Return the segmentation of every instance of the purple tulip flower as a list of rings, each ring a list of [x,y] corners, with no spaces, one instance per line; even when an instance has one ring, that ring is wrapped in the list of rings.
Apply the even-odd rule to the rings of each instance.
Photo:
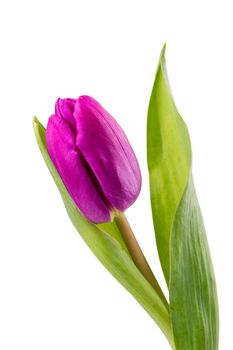
[[[135,201],[139,194],[141,187],[141,175],[138,163],[135,155],[124,132],[118,124],[113,118],[99,103],[89,96],[82,96],[77,99],[58,99],[55,108],[55,114],[50,117],[48,123],[46,131],[46,142],[49,154],[69,193],[79,209],[89,220],[95,223],[100,223],[110,221],[114,210],[124,211]]]

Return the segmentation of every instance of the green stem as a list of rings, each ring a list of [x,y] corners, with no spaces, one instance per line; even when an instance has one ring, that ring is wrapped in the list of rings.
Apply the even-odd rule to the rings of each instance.
[[[130,226],[126,217],[123,213],[117,212],[114,218],[116,224],[123,238],[129,252],[135,264],[139,270],[156,291],[159,295],[168,309],[169,307],[167,300],[149,265],[138,243]]]
[[[114,214],[114,220],[120,232],[130,254],[134,263],[142,274],[147,280],[155,290],[160,297],[168,311],[169,316],[170,314],[169,305],[167,300],[148,263],[137,241],[125,215],[119,211]],[[173,332],[172,327],[170,322],[168,322],[166,332],[164,329],[164,334],[165,334],[170,344],[172,349],[175,350],[175,346]]]

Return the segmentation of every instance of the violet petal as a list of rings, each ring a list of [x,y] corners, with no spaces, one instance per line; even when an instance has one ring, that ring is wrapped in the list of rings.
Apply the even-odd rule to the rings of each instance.
[[[75,134],[71,128],[63,118],[53,115],[49,119],[46,131],[46,142],[49,154],[68,191],[77,206],[84,215],[90,220],[95,223],[106,222],[110,220],[110,212],[100,196],[93,182],[88,169],[81,153],[76,149],[75,140]]]
[[[77,130],[76,135],[76,145],[82,153],[95,175],[103,191],[105,196],[113,208],[123,211],[129,207],[137,198],[141,188],[141,175],[138,163],[136,157],[124,132],[118,124],[113,118],[99,103],[89,96],[80,96],[75,105],[74,115],[76,122]]]
[[[55,114],[60,117],[64,119],[72,128],[74,130],[76,129],[76,125],[75,120],[73,114],[74,108],[76,101],[75,99],[67,98],[64,99],[58,98],[55,105]]]

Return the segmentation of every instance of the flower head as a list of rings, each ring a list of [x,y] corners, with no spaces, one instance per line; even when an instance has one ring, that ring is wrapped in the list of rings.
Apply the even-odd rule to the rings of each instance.
[[[68,98],[66,99],[58,99],[55,108],[55,114],[50,117],[48,123],[46,130],[46,142],[49,154],[69,193],[79,209],[88,219],[95,223],[107,222],[111,220],[111,213],[115,210],[124,211],[135,201],[139,194],[141,187],[141,175],[138,163],[135,155],[125,134],[119,125],[114,119],[99,103],[89,96],[80,96],[77,100]]]

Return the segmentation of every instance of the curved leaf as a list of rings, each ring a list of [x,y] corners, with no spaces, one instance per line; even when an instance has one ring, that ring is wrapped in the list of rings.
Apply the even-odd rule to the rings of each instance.
[[[175,105],[169,85],[166,71],[165,50],[165,45],[161,54],[149,105],[147,130],[148,136],[148,164],[150,180],[151,204],[157,244],[161,264],[169,290],[170,302],[170,311],[176,347],[177,350],[216,350],[218,346],[218,310],[215,280],[203,223],[191,176],[191,145],[187,128]]]
[[[189,182],[176,213],[174,220],[171,237],[171,266],[170,291],[170,309],[177,350],[218,350],[218,307],[214,273],[212,265],[207,241],[202,217],[194,188],[192,177],[190,176]]]
[[[150,182],[150,191],[153,220],[155,229],[157,246],[161,264],[167,284],[169,286],[170,260],[170,235],[172,222],[178,205],[180,201],[187,183],[189,176],[191,160],[191,148],[187,129],[185,124],[179,114],[176,107],[172,96],[167,77],[165,59],[164,54],[166,49],[164,45],[160,58],[153,88],[149,104],[147,126],[147,153]]]
[[[99,260],[108,270],[134,297],[148,313],[161,329],[173,347],[173,337],[171,328],[169,311],[167,306],[134,264],[119,234],[115,229],[115,225],[103,225],[102,228],[106,228],[106,233],[101,229],[86,219],[80,212],[69,195],[48,154],[45,141],[45,129],[35,117],[34,122],[34,129],[36,137],[40,150],[50,172],[59,190],[69,216],[73,224],[91,250]]]
[[[103,231],[107,233],[116,240],[118,241],[122,248],[123,249],[124,249],[126,253],[130,256],[130,254],[126,245],[122,237],[117,225],[116,224],[115,220],[113,220],[113,221],[100,224],[96,225],[98,227]]]

